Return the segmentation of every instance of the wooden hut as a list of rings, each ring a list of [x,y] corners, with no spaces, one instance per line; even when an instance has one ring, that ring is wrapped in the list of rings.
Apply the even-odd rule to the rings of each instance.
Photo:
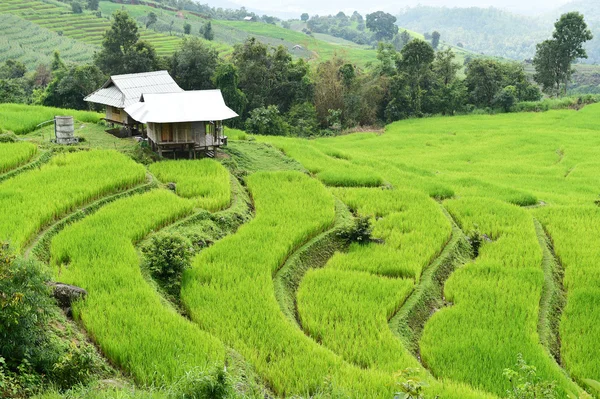
[[[198,151],[202,151],[212,155],[217,148],[228,143],[223,133],[222,121],[239,116],[235,112],[226,106],[220,90],[202,90],[160,94],[150,93],[142,94],[138,103],[133,104],[126,108],[125,112],[138,122],[147,124],[147,135],[151,145],[161,156],[166,152],[188,152],[190,158],[195,157]]]
[[[83,100],[94,103],[106,105],[106,110],[105,121],[121,125],[130,131],[138,127],[139,122],[132,118],[124,109],[129,106],[138,102],[142,94],[149,93],[170,93],[183,91],[166,71],[158,71],[144,73],[117,75],[111,76],[103,86],[83,99]]]

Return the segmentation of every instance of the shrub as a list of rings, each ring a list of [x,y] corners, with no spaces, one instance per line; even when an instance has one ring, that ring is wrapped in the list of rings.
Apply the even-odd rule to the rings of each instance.
[[[256,108],[250,112],[250,116],[246,121],[246,130],[251,133],[266,135],[287,135],[289,131],[289,126],[280,114],[279,109],[274,105],[269,105],[271,106]]]
[[[210,373],[202,372],[196,372],[194,371],[187,373],[185,377],[175,384],[168,396],[169,399],[221,399],[231,397],[232,389],[230,378],[228,374],[221,368],[217,368]]]
[[[345,239],[349,242],[368,243],[371,239],[372,230],[371,221],[368,216],[358,216],[355,220],[353,225],[339,232],[339,235]]]
[[[189,239],[177,233],[171,233],[161,232],[151,237],[150,241],[142,248],[145,258],[146,266],[154,279],[171,295],[177,296],[180,290],[181,278],[183,271],[189,267],[191,258],[193,254],[193,248]]]
[[[47,343],[47,337],[44,330],[49,319],[51,308],[53,304],[49,289],[45,283],[49,278],[42,270],[39,264],[33,261],[20,259],[11,254],[7,244],[1,244],[0,249],[0,357],[4,358],[9,369],[15,369],[25,361],[38,362],[43,354],[43,348]]]
[[[294,136],[308,136],[315,135],[318,130],[317,112],[315,106],[307,102],[307,103],[293,105],[287,115],[287,121],[290,126],[290,133]]]
[[[512,387],[507,392],[506,399],[553,399],[557,397],[555,382],[542,381],[537,375],[537,371],[535,367],[527,364],[520,353],[517,357],[516,369],[505,369],[503,374],[509,381]]]

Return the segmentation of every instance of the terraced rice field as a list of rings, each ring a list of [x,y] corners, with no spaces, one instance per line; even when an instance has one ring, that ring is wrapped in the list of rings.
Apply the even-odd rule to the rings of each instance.
[[[522,356],[542,380],[556,383],[556,398],[598,397],[596,381],[600,381],[599,275],[600,164],[596,158],[600,147],[600,105],[577,111],[422,119],[393,123],[382,133],[362,133],[312,140],[275,137],[258,137],[232,145],[222,164],[215,160],[158,162],[147,168],[114,151],[84,151],[53,156],[48,164],[0,182],[0,236],[20,251],[49,225],[92,201],[142,184],[151,172],[162,184],[175,183],[174,193],[161,188],[114,201],[82,216],[52,237],[49,258],[57,279],[87,288],[89,297],[75,306],[75,315],[104,354],[141,385],[171,385],[190,372],[229,367],[232,350],[259,376],[263,388],[275,397],[393,398],[405,376],[398,373],[409,368],[425,383],[424,398],[504,398],[511,385],[502,373]],[[245,198],[253,214],[197,253],[183,276],[179,304],[170,304],[141,269],[136,244],[157,230],[176,231],[182,219],[187,229],[210,234],[220,223],[228,225],[227,208]],[[275,165],[293,165],[265,143],[270,143],[296,160],[309,172],[276,170]],[[268,168],[250,168],[259,152],[275,154]],[[362,233],[349,228],[360,216]]]
[[[19,142],[17,143],[0,143],[0,174],[4,173],[29,161],[37,152],[38,148],[34,144],[23,142]]]
[[[27,0],[23,1],[17,0],[1,0],[0,5],[0,14],[11,14],[16,15],[41,27],[54,32],[61,36],[83,42],[96,47],[101,45],[103,34],[110,26],[110,21],[106,16],[98,17],[94,14],[87,12],[80,14],[73,14],[69,5],[54,0]],[[159,55],[170,55],[178,48],[181,38],[177,36],[170,36],[140,27],[140,33],[141,39],[146,40],[154,45]]]
[[[62,58],[69,62],[84,63],[92,60],[94,47],[65,36],[60,36],[55,32],[41,27],[16,15],[2,14],[0,18],[0,62],[12,59],[22,62],[27,66],[29,70],[34,70],[39,63],[50,65],[54,50],[59,51]]]

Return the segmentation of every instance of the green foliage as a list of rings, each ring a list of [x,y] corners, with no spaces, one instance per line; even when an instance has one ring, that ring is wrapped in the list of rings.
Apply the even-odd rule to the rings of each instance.
[[[73,13],[76,14],[81,14],[83,11],[83,6],[77,1],[72,1],[71,4],[71,8]]]
[[[586,51],[583,46],[585,42],[592,40],[593,36],[584,20],[583,15],[577,12],[571,12],[563,14],[555,24],[555,28],[552,40],[547,40],[537,45],[537,51],[533,62],[536,70],[535,78],[538,83],[543,86],[545,92],[558,95],[562,93],[566,94],[568,84],[572,77],[573,71],[572,64],[576,59],[588,58]]]
[[[184,33],[184,34],[189,35],[191,32],[191,25],[189,23],[185,23],[183,27]]]
[[[286,116],[287,122],[290,128],[290,132],[291,136],[304,137],[315,135],[318,129],[318,123],[316,109],[314,105],[306,101],[305,103],[293,105]]]
[[[129,73],[137,73],[157,70],[159,66],[155,49],[151,44],[145,41],[140,41],[140,35],[137,24],[129,15],[126,11],[116,11],[112,16],[113,22],[110,28],[104,34],[102,42],[102,50],[96,53],[94,57],[95,64],[105,73],[109,75]]]
[[[24,76],[27,71],[26,65],[19,61],[8,59],[0,68],[0,79],[16,79],[24,77]]]
[[[423,382],[419,377],[420,370],[417,367],[416,369],[408,368],[399,373],[399,377],[401,381],[397,384],[400,386],[400,391],[395,394],[394,399],[425,399],[423,392],[423,388],[428,386],[427,383]]]
[[[170,74],[183,90],[204,90],[215,88],[211,79],[214,74],[218,64],[219,58],[218,53],[214,48],[209,46],[199,39],[195,38],[186,38],[182,41],[180,49],[175,52],[170,60]]]
[[[281,115],[277,106],[271,105],[270,106],[257,108],[251,111],[249,117],[246,121],[245,126],[247,131],[251,133],[265,135],[271,135],[284,136],[289,134],[289,126]]]
[[[366,15],[366,27],[370,30],[376,34],[377,40],[391,40],[394,35],[398,33],[398,27],[395,23],[397,19],[392,15],[388,13],[382,11],[378,11],[373,13]]]
[[[245,112],[247,104],[247,97],[239,88],[239,76],[236,67],[229,63],[223,63],[218,65],[213,77],[215,87],[221,90],[222,94],[227,105],[239,115],[243,115]],[[240,128],[243,123],[241,118],[235,118],[224,122],[229,126]]]
[[[494,104],[502,108],[506,112],[510,111],[517,101],[517,90],[515,86],[507,86],[496,94],[494,100]]]
[[[431,44],[434,50],[438,50],[437,49],[439,45],[440,39],[441,36],[439,32],[435,31],[432,34]]]
[[[212,41],[214,40],[214,32],[213,30],[211,21],[208,21],[206,24],[202,25],[199,32],[205,40]]]
[[[4,79],[0,79],[0,103],[26,103],[28,98],[24,87],[22,83],[15,79],[8,80]]]
[[[181,284],[181,278],[184,270],[190,266],[190,261],[193,254],[193,250],[191,242],[185,237],[179,234],[171,233],[157,233],[150,238],[150,240],[142,249],[145,259],[145,265],[154,279],[172,296],[178,296]]]
[[[67,68],[55,70],[53,74],[53,78],[46,88],[39,101],[42,105],[61,108],[66,108],[82,110],[86,110],[90,108],[90,104],[84,101],[85,96],[94,91],[104,83],[106,78],[100,69],[94,65],[78,65]]]
[[[36,364],[40,363],[44,348],[48,343],[44,330],[49,320],[53,301],[50,295],[50,290],[45,283],[49,278],[42,270],[41,265],[32,261],[27,261],[17,258],[9,252],[8,244],[0,244],[0,357],[4,358],[8,367],[14,370],[24,361]]]
[[[537,371],[535,367],[527,364],[521,354],[518,354],[515,369],[508,368],[504,370],[503,375],[510,382],[511,387],[507,392],[506,399],[555,399],[557,396],[555,382],[542,381],[537,375]]]

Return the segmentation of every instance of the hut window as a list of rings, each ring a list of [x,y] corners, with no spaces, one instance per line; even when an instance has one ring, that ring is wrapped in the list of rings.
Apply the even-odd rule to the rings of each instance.
[[[113,107],[112,109],[112,113],[116,115],[120,115],[121,111],[120,113],[120,109],[116,108]]]

